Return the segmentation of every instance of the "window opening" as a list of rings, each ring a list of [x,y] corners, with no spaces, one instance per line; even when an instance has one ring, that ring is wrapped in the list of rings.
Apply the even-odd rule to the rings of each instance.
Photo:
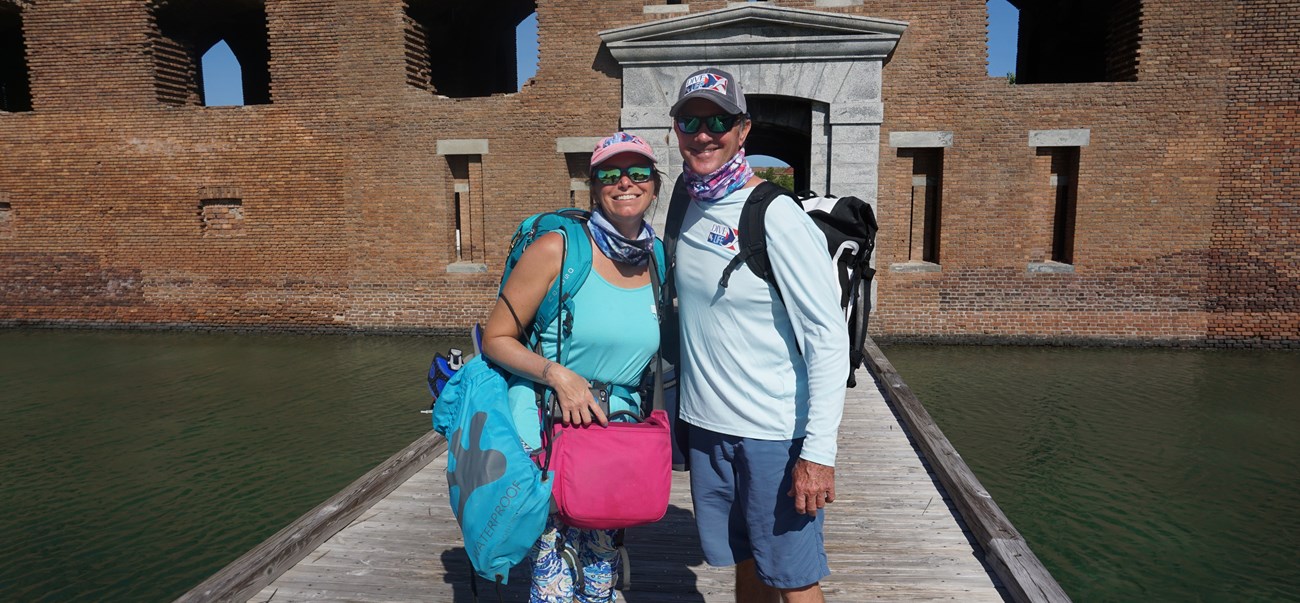
[[[908,236],[909,260],[918,260],[935,264],[940,264],[940,250],[942,211],[943,148],[910,148],[899,150],[899,157],[912,157]]]
[[[453,191],[454,257],[457,262],[465,260],[463,241],[464,228],[468,223],[466,214],[469,209],[470,180],[469,175],[469,156],[463,155],[447,155],[447,163],[452,176]]]
[[[520,70],[518,55],[522,49],[520,37],[529,29],[523,22],[536,12],[536,3],[529,0],[500,0],[493,2],[430,0],[407,0],[405,18],[406,71],[408,84],[444,96],[456,98],[488,96],[494,94],[517,92],[526,70]]]
[[[209,94],[218,92],[206,84],[207,55],[215,49],[221,57],[221,50],[216,47],[223,41],[237,65],[243,105],[267,104],[271,102],[271,81],[269,67],[269,41],[265,8],[262,0],[230,0],[226,2],[203,2],[199,0],[153,0],[154,27],[152,46],[154,55],[157,96],[160,102],[176,105],[208,105],[227,104],[228,98],[208,98]]]
[[[523,86],[537,73],[540,55],[538,36],[538,23],[537,14],[535,10],[516,27],[516,45],[518,61],[517,70],[517,81],[516,90],[522,90]]]
[[[1077,177],[1079,169],[1079,147],[1060,147],[1051,149],[1051,183],[1055,193],[1055,207],[1053,223],[1052,252],[1052,260],[1064,264],[1074,264],[1074,242],[1077,201]]]
[[[0,238],[10,238],[13,234],[13,226],[14,220],[12,204],[6,197],[0,196]]]
[[[1031,2],[1027,0],[1008,0],[1018,11],[1018,32],[1015,77],[1016,84],[1097,82],[1106,81],[1137,81],[1141,36],[1141,0],[1095,0],[1091,2],[1080,2],[1073,0],[1050,0]]]
[[[32,100],[30,86],[30,75],[27,62],[22,22],[22,10],[17,6],[0,2],[0,111],[9,112],[24,112],[32,110]]]
[[[1006,77],[1009,83],[1015,83],[1016,56],[1017,52],[1019,12],[1008,0],[991,0],[987,2],[988,20],[988,34],[987,45],[988,59],[987,74],[992,77]]]
[[[462,245],[462,191],[457,189],[454,193],[455,231],[455,235],[454,239],[455,245],[455,255],[456,261],[462,261],[463,256]]]
[[[205,106],[240,106],[244,104],[243,99],[242,71],[237,58],[226,42],[222,40],[213,45],[202,57],[200,70],[202,74],[202,96]]]
[[[453,251],[456,262],[482,262],[484,258],[483,232],[481,227],[483,210],[481,197],[482,175],[482,166],[481,155],[466,155],[446,155],[453,182],[452,209],[453,213],[452,220],[454,226]]]
[[[590,204],[590,163],[592,152],[567,152],[564,154],[570,183],[569,193],[570,207],[583,207]]]

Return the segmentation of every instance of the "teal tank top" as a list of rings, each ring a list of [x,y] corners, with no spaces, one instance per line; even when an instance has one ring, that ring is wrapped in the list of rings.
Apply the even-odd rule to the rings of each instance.
[[[562,364],[588,380],[636,387],[644,370],[659,347],[659,326],[651,285],[629,289],[614,286],[593,269],[573,299],[574,306],[572,334],[562,342]],[[540,423],[533,382],[523,377],[511,376],[508,396],[511,412],[521,437],[534,450],[540,446]],[[550,325],[541,337],[542,356],[555,361],[560,320]],[[636,408],[641,401],[634,392],[630,398],[611,396],[611,412]]]

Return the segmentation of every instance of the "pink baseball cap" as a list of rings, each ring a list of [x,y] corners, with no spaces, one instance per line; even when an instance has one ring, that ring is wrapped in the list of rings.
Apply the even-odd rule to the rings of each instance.
[[[590,162],[590,167],[595,167],[617,154],[628,152],[635,153],[645,157],[655,164],[656,159],[652,148],[648,143],[638,136],[624,132],[616,132],[616,133],[600,141],[593,150]]]

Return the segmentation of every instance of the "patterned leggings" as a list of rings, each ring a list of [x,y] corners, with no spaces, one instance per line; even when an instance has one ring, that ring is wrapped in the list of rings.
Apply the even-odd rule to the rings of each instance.
[[[585,530],[563,525],[553,515],[548,518],[546,529],[530,551],[528,558],[533,567],[529,603],[611,603],[617,600],[614,585],[615,577],[621,568],[621,559],[615,544],[617,530]],[[576,573],[570,562],[557,548],[557,540],[562,540],[565,548],[576,557],[581,570],[582,584],[575,589]]]

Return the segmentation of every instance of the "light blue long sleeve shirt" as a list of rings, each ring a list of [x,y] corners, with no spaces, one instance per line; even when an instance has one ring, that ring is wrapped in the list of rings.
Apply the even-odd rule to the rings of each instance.
[[[738,226],[742,205],[754,189],[748,187],[715,202],[690,202],[676,250],[676,274],[682,341],[679,375],[680,416],[688,423],[723,434],[769,440],[805,438],[800,458],[823,465],[834,466],[849,365],[847,328],[839,300],[838,282],[828,254],[825,238],[802,209],[788,197],[779,197],[769,206],[765,219],[769,260],[781,293],[742,264],[732,275],[725,290],[718,285],[723,269],[739,251]]]

